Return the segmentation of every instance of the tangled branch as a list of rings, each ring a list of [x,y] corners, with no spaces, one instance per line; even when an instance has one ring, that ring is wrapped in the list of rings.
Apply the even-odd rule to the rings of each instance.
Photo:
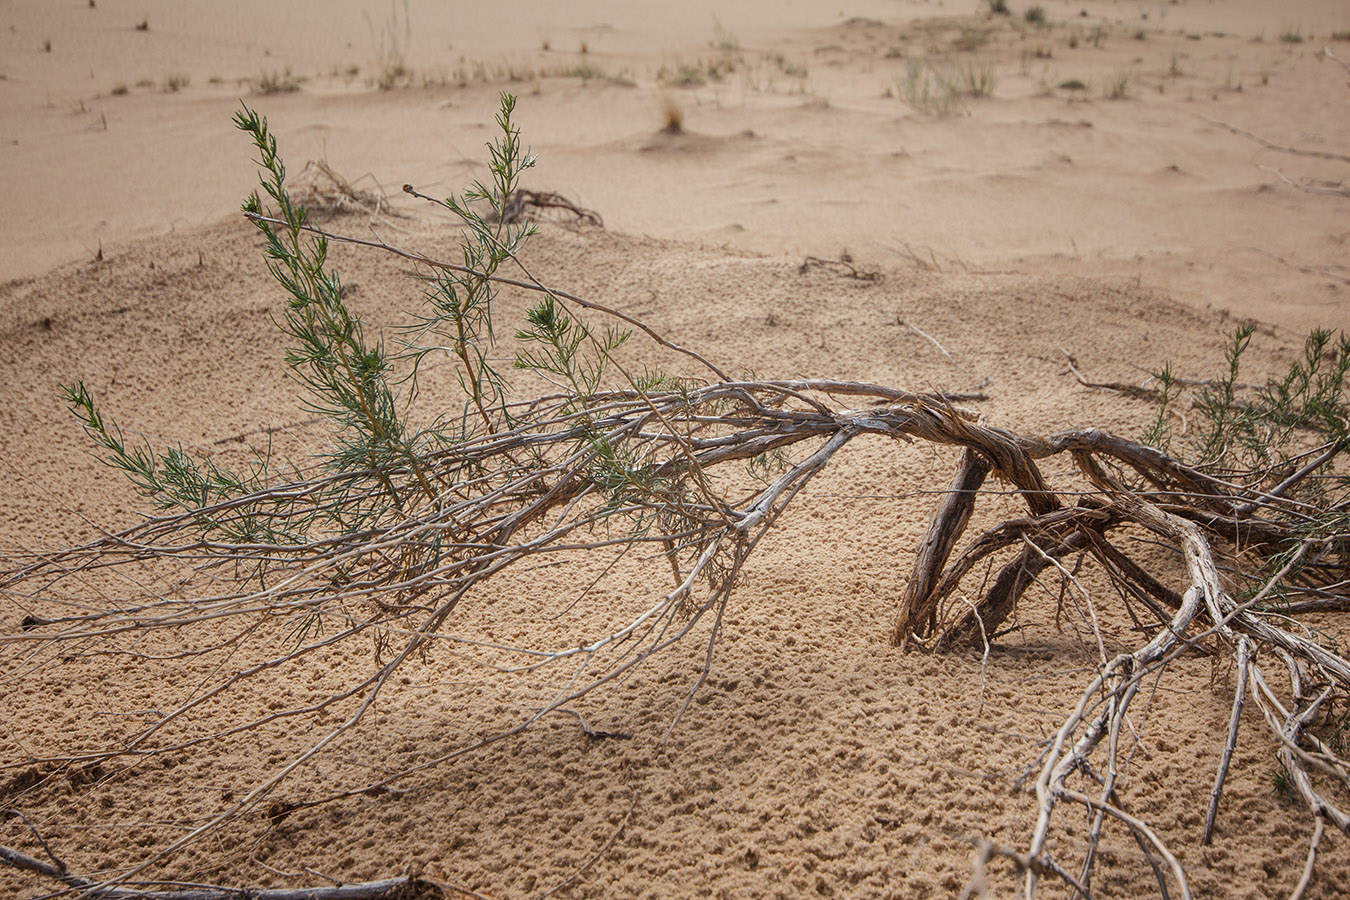
[[[70,404],[107,462],[127,474],[159,510],[135,526],[70,549],[12,555],[0,576],[0,597],[23,614],[20,629],[0,636],[4,683],[15,684],[86,654],[213,660],[210,673],[185,700],[105,742],[23,761],[41,773],[147,759],[220,744],[277,725],[312,728],[306,746],[164,846],[105,881],[78,879],[12,849],[6,860],[90,894],[155,897],[131,886],[143,872],[265,803],[281,784],[357,728],[402,668],[439,647],[470,651],[499,673],[556,673],[550,695],[512,726],[303,803],[272,802],[265,812],[274,825],[296,809],[362,793],[397,791],[411,776],[519,733],[555,711],[575,714],[588,734],[602,737],[569,705],[614,683],[703,628],[703,666],[667,730],[673,729],[711,669],[720,627],[750,557],[810,482],[861,435],[953,448],[957,469],[921,541],[890,634],[900,647],[930,653],[989,646],[1008,633],[1030,588],[1054,574],[1084,596],[1102,661],[1035,764],[1036,822],[1023,850],[980,844],[976,882],[996,858],[1016,866],[1027,898],[1049,877],[1088,897],[1104,831],[1118,827],[1142,848],[1164,896],[1190,896],[1184,866],[1151,824],[1128,811],[1122,788],[1132,773],[1122,747],[1128,715],[1144,684],[1184,654],[1201,651],[1232,658],[1238,684],[1202,839],[1212,839],[1245,701],[1253,698],[1266,724],[1266,738],[1316,827],[1299,893],[1305,891],[1325,826],[1350,834],[1350,771],[1333,710],[1350,708],[1350,661],[1299,626],[1297,615],[1345,611],[1350,503],[1338,466],[1347,442],[1342,391],[1350,346],[1310,340],[1306,363],[1250,401],[1236,397],[1238,341],[1227,378],[1204,383],[1194,402],[1211,424],[1190,463],[1170,451],[1167,413],[1181,380],[1159,375],[1160,417],[1147,444],[1088,427],[1033,437],[991,425],[944,394],[919,394],[864,382],[823,379],[739,380],[627,314],[537,281],[517,256],[530,227],[510,224],[507,207],[527,164],[504,96],[490,184],[443,202],[466,223],[463,264],[324,233],[290,200],[275,143],[256,114],[240,114],[239,125],[254,137],[273,211],[252,199],[246,213],[265,234],[270,268],[289,294],[284,329],[295,345],[288,360],[332,432],[334,448],[311,466],[227,472],[208,459],[129,443],[81,385],[68,389]],[[671,580],[597,635],[548,632],[534,643],[465,636],[457,626],[494,585],[540,565],[568,564],[579,586],[562,619],[613,571],[653,563]],[[348,310],[325,255],[330,239],[391,251],[435,272],[427,313],[397,359]],[[360,636],[375,644],[374,662],[317,701],[213,720],[209,709]],[[393,370],[435,354],[451,361],[463,396],[462,412],[421,428],[406,421]],[[504,283],[540,296],[516,336],[515,364],[552,386],[542,397],[515,388],[500,365],[490,301]],[[1109,657],[1094,603],[1068,559],[1096,564],[1145,638],[1136,648]],[[617,358],[630,326],[703,368],[699,378],[627,370]],[[1006,481],[1026,510],[967,537],[990,476]],[[1053,836],[1069,807],[1086,814],[1086,844],[1072,864]],[[1142,557],[1125,537],[1146,533],[1182,561],[1181,571]],[[1075,473],[1054,481],[1043,467],[1048,459],[1071,459]]]

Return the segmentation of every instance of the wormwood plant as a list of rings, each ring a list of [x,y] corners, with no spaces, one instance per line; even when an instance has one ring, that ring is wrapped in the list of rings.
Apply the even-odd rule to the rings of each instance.
[[[1316,571],[1339,572],[1350,559],[1350,541],[1345,537],[1350,520],[1350,475],[1336,465],[1350,442],[1350,405],[1346,397],[1346,378],[1350,371],[1350,337],[1315,328],[1305,340],[1302,359],[1293,362],[1285,375],[1259,387],[1241,382],[1242,361],[1256,331],[1254,323],[1236,328],[1225,347],[1225,364],[1218,378],[1184,385],[1168,366],[1155,375],[1159,385],[1157,417],[1144,435],[1145,442],[1186,460],[1199,470],[1269,501],[1279,499],[1297,514],[1288,526],[1299,539],[1296,544],[1255,542],[1245,551],[1257,564],[1247,569],[1248,596],[1258,593],[1269,601],[1288,598],[1290,585],[1317,580]],[[1180,435],[1175,431],[1189,405],[1188,434]]]
[[[1201,841],[1212,839],[1245,700],[1253,698],[1266,725],[1264,741],[1314,825],[1310,861],[1328,825],[1350,834],[1343,711],[1350,708],[1350,660],[1296,617],[1350,611],[1344,521],[1347,341],[1316,332],[1286,378],[1253,390],[1237,380],[1251,331],[1238,332],[1219,380],[1195,384],[1161,373],[1162,408],[1145,444],[1090,428],[1032,437],[989,425],[950,397],[832,379],[740,380],[628,314],[537,281],[518,255],[532,231],[505,214],[531,160],[521,144],[511,96],[503,95],[487,180],[440,202],[464,223],[455,262],[325,232],[288,196],[284,163],[265,121],[245,107],[235,120],[256,149],[262,189],[245,203],[285,302],[275,322],[289,338],[288,366],[308,405],[327,421],[332,446],[298,465],[276,463],[265,449],[239,473],[186,449],[129,440],[80,383],[65,393],[102,459],[125,474],[159,511],[140,524],[76,548],[13,557],[0,575],[0,599],[23,615],[20,630],[0,636],[4,677],[38,684],[85,655],[111,653],[136,661],[200,659],[200,680],[172,708],[109,722],[89,744],[72,737],[59,753],[0,762],[40,773],[8,801],[50,811],[42,777],[82,767],[208,752],[246,736],[254,743],[306,734],[303,747],[119,871],[88,879],[3,846],[0,859],[94,895],[152,877],[146,872],[250,812],[322,754],[335,759],[302,802],[270,800],[268,819],[343,798],[356,803],[417,782],[418,774],[511,735],[629,674],[657,653],[697,634],[707,646],[672,729],[711,668],[721,622],[748,559],[804,487],[859,435],[957,447],[957,470],[918,548],[891,634],[897,645],[929,652],[996,645],[1021,602],[1055,577],[1064,593],[1091,599],[1079,573],[1095,565],[1137,627],[1109,640],[1135,648],[1109,658],[1096,616],[1083,618],[1096,631],[1102,659],[1034,764],[1035,823],[1022,850],[978,839],[973,893],[998,859],[1013,866],[1029,899],[1047,877],[1089,897],[1104,832],[1114,828],[1140,845],[1164,896],[1190,896],[1186,870],[1156,829],[1127,811],[1121,793],[1137,774],[1134,700],[1167,675],[1174,659],[1198,649],[1230,662],[1237,686],[1228,733],[1190,735],[1222,749]],[[381,770],[342,765],[341,742],[394,686],[396,673],[449,646],[504,675],[542,678],[541,701],[509,730],[388,757]],[[338,239],[398,255],[419,268],[423,303],[412,328],[388,338],[352,313],[328,252]],[[245,702],[223,719],[211,711],[291,674],[308,681],[332,649],[362,637],[375,648],[320,701],[278,700],[261,711]],[[500,579],[524,568],[529,604],[507,642],[461,632]],[[430,423],[411,420],[412,398],[431,358],[451,364],[460,398]],[[988,476],[1003,478],[1027,510],[968,539],[965,534]],[[599,634],[568,618],[609,579],[656,562],[658,577],[613,590]],[[678,377],[626,367],[619,351],[639,333],[692,369]],[[538,297],[514,330],[498,329],[493,300],[502,284]],[[1182,568],[1153,571],[1139,552],[1141,534],[1175,552]],[[555,566],[568,597],[535,597],[536,573]],[[1049,458],[1069,460],[1076,475],[1045,474]],[[359,896],[343,888],[306,889],[304,897]],[[1200,425],[1183,435],[1174,427],[1182,412]],[[170,886],[156,900],[202,896]]]

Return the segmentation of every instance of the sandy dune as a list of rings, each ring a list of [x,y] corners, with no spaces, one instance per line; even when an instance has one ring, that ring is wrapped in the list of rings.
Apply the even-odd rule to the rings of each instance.
[[[82,378],[127,427],[239,464],[270,428],[279,449],[300,455],[324,444],[283,371],[284,341],[268,319],[282,301],[237,205],[256,183],[246,140],[230,124],[241,99],[268,117],[294,174],[316,159],[392,206],[327,220],[331,227],[453,256],[457,232],[397,186],[443,195],[480,176],[499,91],[520,95],[517,117],[539,164],[525,186],[558,192],[604,216],[605,229],[547,226],[526,253],[541,279],[623,309],[739,373],[862,379],[914,390],[982,391],[988,420],[1026,433],[1093,425],[1136,436],[1153,412],[1148,403],[1080,386],[1065,363],[1102,382],[1140,383],[1167,360],[1188,376],[1212,374],[1235,319],[1260,320],[1252,380],[1277,371],[1311,326],[1350,327],[1350,8],[1335,0],[1148,3],[1048,1],[1042,27],[971,2],[736,3],[235,3],[10,0],[0,5],[0,269],[0,554],[66,545],[135,521],[144,505],[90,455],[56,385]],[[594,741],[567,715],[419,776],[405,793],[343,799],[271,821],[259,809],[155,869],[155,877],[240,885],[296,886],[418,872],[488,897],[537,897],[587,866],[566,897],[918,897],[956,895],[968,879],[971,840],[1023,841],[1035,809],[1017,783],[1098,659],[1093,639],[1043,599],[992,656],[900,654],[886,639],[911,556],[955,456],[876,440],[829,468],[755,559],[719,641],[713,675],[664,749],[656,746],[702,663],[701,641],[677,648],[580,710],[594,726],[632,737]],[[0,717],[0,806],[20,808],[76,873],[117,869],[157,851],[304,748],[314,735],[277,726],[239,742],[92,774],[31,763],[126,734],[128,720],[179,700],[210,674],[186,664],[90,656],[4,686]],[[1286,896],[1300,876],[1311,824],[1271,789],[1273,761],[1263,735],[1241,745],[1213,847],[1198,839],[1220,746],[1188,737],[1225,728],[1232,685],[1203,658],[1171,668],[1141,728],[1131,810],[1157,827],[1183,861],[1197,897]],[[280,800],[299,804],[518,723],[556,684],[491,676],[449,653],[419,663],[342,748],[287,781]],[[419,294],[399,264],[366,251],[340,247],[335,260],[368,322],[399,326]],[[487,640],[566,600],[567,580],[547,572],[510,582],[461,627]],[[319,698],[370,662],[364,645],[249,689],[258,708]],[[1117,834],[1100,864],[1096,896],[1136,896],[1153,877],[1134,843]],[[1346,838],[1328,837],[1309,896],[1335,896],[1350,879]],[[603,628],[651,584],[637,571],[631,589],[583,611],[586,627]],[[991,96],[950,97],[924,78],[991,76]],[[3,870],[0,893],[36,898],[52,886]],[[801,262],[844,255],[876,281]],[[0,844],[37,849],[22,822],[7,819]],[[425,385],[429,404],[454,390],[445,371]],[[0,628],[15,632],[24,611],[4,597]],[[633,347],[636,363],[670,364],[651,346]],[[1123,613],[1111,622],[1123,648],[1132,636]],[[211,709],[212,728],[248,711]],[[683,115],[680,133],[662,131],[671,107]],[[518,316],[522,298],[506,296],[503,317]],[[299,89],[265,94],[264,77]]]

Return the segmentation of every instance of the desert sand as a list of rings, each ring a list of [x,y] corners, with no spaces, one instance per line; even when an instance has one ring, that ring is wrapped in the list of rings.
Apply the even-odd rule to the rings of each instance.
[[[988,421],[1029,434],[1091,425],[1137,437],[1155,411],[1150,403],[1079,382],[1142,383],[1166,363],[1190,378],[1213,374],[1236,321],[1259,322],[1247,379],[1259,382],[1289,363],[1310,327],[1350,327],[1350,7],[1336,0],[1043,3],[1043,25],[970,2],[732,3],[233,3],[11,0],[0,5],[0,417],[0,557],[66,546],[138,521],[145,501],[96,459],[57,387],[81,378],[128,430],[238,464],[270,437],[287,453],[310,453],[327,439],[299,402],[272,318],[284,302],[238,205],[257,183],[248,143],[230,122],[241,101],[268,117],[293,175],[318,160],[378,201],[324,219],[332,229],[453,257],[459,233],[445,214],[400,192],[403,183],[442,197],[481,177],[499,92],[518,94],[517,120],[538,162],[524,186],[558,193],[604,217],[603,229],[547,220],[524,256],[541,280],[626,311],[737,373],[858,379],[916,391],[978,392]],[[149,878],[253,887],[319,886],[416,872],[472,895],[533,899],[576,876],[556,897],[917,897],[957,895],[970,878],[972,841],[1024,842],[1036,811],[1021,782],[1099,658],[1095,639],[1044,594],[989,655],[902,653],[887,640],[915,547],[955,456],[876,440],[826,469],[752,559],[718,639],[711,676],[664,745],[665,731],[698,675],[706,646],[695,637],[578,707],[593,727],[630,736],[596,741],[565,714],[400,783],[401,792],[354,796],[269,819],[261,806],[154,867]],[[34,763],[117,739],[132,720],[181,701],[215,672],[190,660],[91,655],[21,677],[20,651],[7,644],[0,718],[0,806],[17,808],[75,873],[112,873],[158,852],[309,746],[314,733],[281,725],[141,763],[87,770]],[[1271,741],[1253,724],[1235,759],[1214,844],[1200,846],[1201,820],[1219,753],[1229,709],[1232,679],[1204,657],[1175,662],[1140,722],[1130,809],[1170,843],[1199,897],[1286,897],[1300,877],[1311,827],[1306,812],[1276,796]],[[503,677],[448,653],[417,662],[338,751],[296,771],[267,802],[302,804],[519,724],[556,684]],[[333,260],[371,326],[404,325],[420,290],[394,258],[339,246]],[[361,642],[246,691],[253,708],[209,708],[199,728],[322,697],[375,653]],[[543,571],[511,581],[455,623],[468,636],[503,641],[520,622],[566,604],[566,579]],[[1104,843],[1094,895],[1132,897],[1156,888],[1139,848],[1120,833]],[[1307,896],[1339,896],[1350,879],[1348,839],[1328,834]],[[988,78],[986,96],[921,96],[914,60],[940,71]],[[3,869],[0,894],[37,898],[56,883]],[[0,844],[41,854],[28,826],[13,816],[0,825]],[[0,596],[0,632],[18,632],[28,600]],[[1123,612],[1110,619],[1117,651],[1133,638]],[[600,630],[619,614],[596,602],[583,613]],[[451,382],[431,374],[425,397],[449,396]],[[505,295],[502,319],[519,318],[522,297]],[[668,362],[636,341],[633,361]],[[850,266],[802,266],[806,257],[849,261]],[[997,892],[1014,886],[1007,867],[994,873]]]

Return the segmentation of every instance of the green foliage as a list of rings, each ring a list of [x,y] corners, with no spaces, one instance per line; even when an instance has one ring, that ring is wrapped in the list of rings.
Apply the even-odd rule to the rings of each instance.
[[[1344,442],[1347,432],[1347,418],[1350,414],[1345,397],[1345,378],[1350,369],[1350,340],[1326,330],[1313,330],[1305,341],[1303,359],[1292,364],[1287,374],[1246,396],[1241,396],[1240,369],[1256,329],[1253,324],[1236,329],[1225,349],[1225,366],[1221,376],[1203,384],[1193,397],[1194,408],[1200,413],[1195,435],[1188,440],[1183,453],[1199,466],[1231,473],[1276,469],[1305,449],[1299,439],[1315,434],[1330,442]],[[1159,379],[1169,391],[1170,373],[1159,373]],[[1164,410],[1176,399],[1175,392],[1164,397]]]
[[[516,368],[529,369],[555,376],[564,382],[576,405],[583,406],[589,402],[601,383],[609,353],[619,348],[629,338],[629,332],[611,328],[600,338],[594,338],[589,329],[562,310],[551,295],[545,295],[542,301],[527,312],[528,327],[517,332],[515,337],[523,343],[539,345],[537,349],[527,349],[520,352],[515,361]],[[594,340],[595,353],[587,352]]]
[[[1329,567],[1336,560],[1350,558],[1350,548],[1343,536],[1350,527],[1350,478],[1337,466],[1338,456],[1350,447],[1350,404],[1346,396],[1346,378],[1350,371],[1350,338],[1321,329],[1312,331],[1305,340],[1302,358],[1291,364],[1286,374],[1256,388],[1240,381],[1244,356],[1248,353],[1256,328],[1250,323],[1235,330],[1225,347],[1223,369],[1217,378],[1186,387],[1168,366],[1154,376],[1158,384],[1158,413],[1141,439],[1208,474],[1257,492],[1271,504],[1265,515],[1287,515],[1297,541],[1264,551],[1266,575],[1285,572],[1267,588],[1267,596],[1277,603],[1286,587],[1310,567]],[[1190,431],[1181,438],[1173,426],[1184,416]],[[1266,580],[1258,577],[1253,590],[1260,589]]]
[[[367,339],[362,321],[347,308],[338,272],[327,269],[328,239],[307,233],[308,218],[304,208],[293,203],[285,187],[285,167],[265,120],[246,107],[234,117],[236,126],[251,136],[258,154],[262,187],[275,206],[274,214],[266,215],[256,193],[244,203],[244,211],[264,235],[269,272],[290,296],[279,326],[294,341],[285,358],[295,379],[307,390],[306,406],[330,420],[337,440],[327,462],[338,473],[367,469],[383,472],[406,465],[416,474],[425,492],[431,491],[418,459],[419,441],[405,426],[391,382],[392,361],[381,339]],[[397,505],[401,497],[391,481],[384,478],[389,499]]]
[[[511,94],[503,94],[497,120],[500,134],[489,147],[491,183],[477,182],[460,197],[452,196],[440,202],[469,227],[461,247],[464,271],[440,270],[425,295],[428,310],[422,313],[409,341],[414,371],[433,350],[443,352],[456,361],[460,386],[468,399],[464,419],[477,418],[470,430],[480,426],[490,434],[503,422],[510,424],[505,405],[508,382],[492,364],[488,352],[494,343],[493,314],[494,288],[492,280],[501,264],[515,255],[536,229],[531,225],[508,225],[507,202],[518,186],[521,173],[534,165],[534,157],[522,150],[519,129],[511,118],[517,101]],[[475,203],[487,203],[488,212],[480,212]]]
[[[493,362],[501,357],[494,323],[495,279],[503,262],[513,260],[536,228],[512,223],[511,204],[522,174],[535,160],[522,147],[513,96],[503,93],[496,121],[499,135],[488,146],[490,177],[439,203],[464,222],[460,265],[440,267],[427,279],[415,323],[390,344],[347,305],[340,275],[329,263],[330,241],[288,193],[286,168],[265,118],[243,106],[234,124],[249,136],[257,153],[261,189],[246,200],[243,211],[262,234],[269,272],[285,292],[287,302],[274,321],[288,339],[286,359],[291,376],[304,388],[303,403],[328,423],[332,443],[316,457],[320,475],[273,469],[269,452],[240,475],[177,446],[158,452],[145,441],[133,441],[103,415],[83,383],[66,388],[66,398],[107,464],[121,471],[162,510],[188,514],[202,535],[243,543],[260,542],[292,548],[394,526],[416,513],[501,483],[552,463],[536,452],[501,459],[508,472],[492,473],[457,457],[457,447],[516,428],[510,381]],[[592,404],[605,379],[610,357],[630,336],[617,328],[595,333],[553,294],[545,291],[514,336],[520,345],[513,368],[534,372],[561,388],[566,398],[553,407],[559,439],[590,455],[591,481],[613,497],[667,492],[640,454],[609,438],[593,423]],[[429,358],[451,360],[463,395],[463,408],[422,426],[411,423],[408,413],[418,392],[418,373]],[[438,537],[399,552],[400,579],[436,566],[445,552]],[[678,383],[650,372],[629,382],[637,390],[680,390]],[[359,553],[339,566],[336,585],[361,568]],[[277,490],[287,474],[304,489]],[[465,488],[463,478],[481,479]]]
[[[941,118],[959,114],[965,110],[964,99],[978,98],[991,96],[997,80],[991,64],[976,59],[960,65],[949,63],[935,63],[923,57],[907,56],[905,74],[898,83],[900,97],[912,107],[921,112]]]
[[[1281,762],[1271,774],[1271,787],[1273,792],[1282,803],[1292,806],[1298,803],[1299,796],[1288,768]]]
[[[270,460],[268,456],[260,457],[246,474],[237,473],[217,465],[214,461],[193,456],[179,445],[157,452],[143,439],[138,443],[129,442],[120,428],[105,420],[83,382],[62,388],[69,407],[97,447],[105,464],[124,473],[131,483],[161,511],[194,513],[195,523],[203,537],[238,542],[293,543],[296,539],[294,532],[270,517],[243,513],[233,507],[231,502],[265,488]],[[288,505],[282,500],[274,509]]]
[[[252,81],[253,92],[264,95],[271,95],[298,92],[301,88],[301,79],[293,74],[288,67],[284,72],[270,71],[265,72]]]

